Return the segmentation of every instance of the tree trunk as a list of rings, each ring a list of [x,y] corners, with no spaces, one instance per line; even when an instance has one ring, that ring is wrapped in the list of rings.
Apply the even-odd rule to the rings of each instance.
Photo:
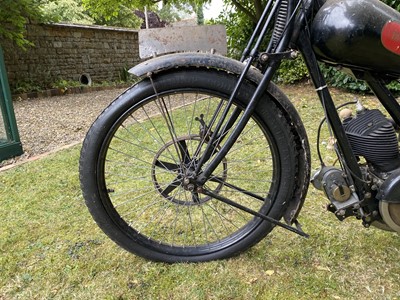
[[[264,8],[264,6],[262,2],[262,0],[254,0],[255,14],[255,15],[257,19],[257,21],[261,18]]]
[[[246,14],[253,23],[257,23],[261,16],[263,12],[264,6],[264,4],[262,0],[253,0],[253,7],[255,8],[251,8],[247,5],[248,1],[235,0],[231,0],[232,4],[237,8],[237,10],[242,12],[242,13]]]

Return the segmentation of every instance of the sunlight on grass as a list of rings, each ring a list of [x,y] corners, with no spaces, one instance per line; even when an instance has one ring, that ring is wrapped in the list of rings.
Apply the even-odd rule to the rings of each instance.
[[[358,220],[337,221],[334,215],[325,211],[326,201],[321,193],[310,187],[307,199],[299,218],[304,230],[312,236],[307,240],[277,227],[270,235],[250,250],[233,259],[199,264],[166,264],[149,262],[126,252],[117,246],[103,234],[93,221],[84,204],[79,185],[78,174],[79,146],[0,173],[0,299],[220,299],[400,299],[400,240],[398,235],[373,229],[364,229]],[[315,152],[315,137],[316,127],[322,117],[318,100],[312,92],[312,88],[295,86],[284,88],[299,110],[308,132],[313,154],[313,169],[318,167]],[[354,99],[353,95],[335,92],[334,96],[341,103]],[[366,96],[365,103],[370,107],[378,105]],[[259,158],[250,163],[262,163],[263,157]],[[324,157],[334,156],[324,149]]]

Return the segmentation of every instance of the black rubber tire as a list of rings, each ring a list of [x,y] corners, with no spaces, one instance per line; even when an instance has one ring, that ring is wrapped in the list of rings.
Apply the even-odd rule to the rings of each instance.
[[[126,250],[151,260],[167,262],[196,262],[227,258],[244,251],[264,238],[273,228],[273,224],[203,195],[196,195],[185,186],[181,174],[172,180],[166,177],[186,172],[182,162],[174,164],[172,160],[187,155],[194,161],[194,149],[201,139],[197,129],[200,122],[193,123],[193,119],[206,112],[206,103],[210,107],[217,98],[228,99],[237,81],[237,77],[222,71],[195,69],[179,69],[166,73],[156,74],[151,80],[145,79],[126,91],[105,109],[89,130],[83,144],[80,161],[80,174],[81,186],[87,207],[100,228],[114,241]],[[228,154],[218,170],[224,174],[217,177],[218,186],[213,182],[206,183],[211,190],[250,207],[275,219],[281,218],[294,192],[298,155],[290,127],[282,113],[269,96],[265,95],[258,105],[252,117],[251,130],[245,128],[236,145]],[[234,104],[240,108],[244,108],[256,88],[252,84],[244,82]],[[187,126],[196,127],[197,133],[182,134],[179,127],[169,130],[164,122],[179,122],[183,117]],[[167,108],[174,106],[169,115],[150,114],[147,107],[151,101]],[[205,94],[213,96],[193,105],[182,93],[195,92],[189,96],[196,99]],[[266,200],[257,200],[231,187],[234,183]],[[185,151],[177,151],[178,143],[167,137],[172,134],[184,145]],[[145,110],[148,121],[138,120],[137,115]],[[151,197],[146,195],[141,185],[145,176],[148,183],[143,183]],[[152,127],[148,137],[144,135],[148,127]],[[161,160],[161,156],[171,160],[170,164]],[[151,109],[161,109],[156,104]],[[166,189],[161,187],[166,182]],[[128,177],[131,172],[136,175]],[[243,178],[235,179],[236,175]]]

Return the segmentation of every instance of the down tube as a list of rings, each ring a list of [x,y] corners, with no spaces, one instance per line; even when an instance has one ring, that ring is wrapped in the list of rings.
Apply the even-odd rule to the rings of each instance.
[[[356,191],[360,199],[363,199],[364,187],[362,180],[362,175],[356,158],[353,152],[346,135],[339,117],[337,111],[318,64],[317,60],[313,51],[309,37],[304,30],[300,35],[297,43],[302,54],[319,97],[326,114],[327,119],[333,132],[345,163],[346,169],[351,174],[347,174],[353,178]]]

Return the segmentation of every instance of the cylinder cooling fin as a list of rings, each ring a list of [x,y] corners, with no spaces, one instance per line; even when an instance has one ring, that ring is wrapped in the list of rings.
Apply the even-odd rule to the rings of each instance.
[[[353,118],[348,118],[343,121],[343,125],[347,136],[355,155],[364,157],[368,163],[372,164],[373,167],[382,172],[388,172],[398,168],[400,165],[400,159],[398,141],[393,125],[379,110],[374,109],[372,110],[364,110],[360,112]]]

